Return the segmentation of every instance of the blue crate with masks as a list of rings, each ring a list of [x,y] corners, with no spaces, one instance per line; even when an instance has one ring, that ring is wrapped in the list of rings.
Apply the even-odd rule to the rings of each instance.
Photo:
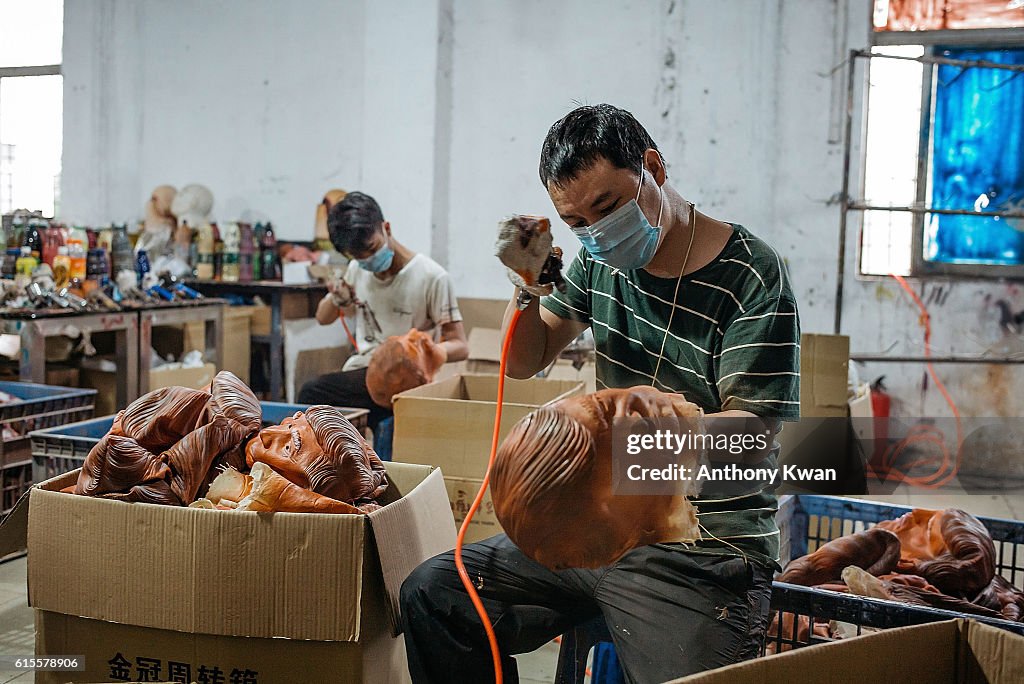
[[[112,415],[43,430],[31,432],[31,482],[41,482],[81,467],[88,453],[112,427],[114,419]],[[308,407],[304,405],[271,402],[260,402],[264,426],[277,424]],[[367,409],[339,408],[356,428],[361,431],[366,427]]]
[[[797,625],[794,629],[779,629],[765,640],[769,650],[781,651],[828,641],[814,635],[813,625],[835,621],[852,625],[857,635],[867,628],[892,628],[958,618],[969,618],[1019,634],[1024,635],[1024,623],[886,600],[863,597],[779,582],[774,582],[772,596],[772,614],[779,617],[779,623]],[[869,528],[882,521],[895,519],[910,511],[911,507],[840,497],[805,495],[782,497],[777,520],[781,532],[780,547],[781,565],[814,551],[828,541]],[[987,529],[993,540],[996,553],[996,571],[1018,588],[1024,588],[1024,522],[975,516]]]

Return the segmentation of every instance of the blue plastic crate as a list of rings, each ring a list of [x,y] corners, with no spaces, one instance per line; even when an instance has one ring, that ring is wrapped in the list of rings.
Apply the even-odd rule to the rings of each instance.
[[[957,612],[832,592],[775,581],[772,596],[772,613],[787,613],[798,618],[809,618],[814,625],[835,620],[855,625],[857,635],[865,628],[892,628],[958,618],[971,618],[1024,636],[1024,623],[978,616]],[[780,556],[782,564],[811,552],[830,540],[867,529],[881,521],[894,519],[913,509],[909,507],[840,497],[806,495],[782,497],[777,519],[781,532]],[[1017,587],[1024,587],[1024,522],[992,518],[978,517],[992,536],[996,551],[996,571]],[[789,634],[779,634],[768,639],[779,651],[821,642],[813,636],[799,641]]]
[[[2,381],[0,385],[0,390],[20,400],[0,406],[0,427],[11,430],[19,436],[0,441],[0,467],[22,466],[31,462],[31,456],[28,435],[33,430],[48,428],[90,418],[93,414],[97,391],[93,389],[79,389],[28,383]]]
[[[90,450],[113,426],[113,415],[32,432],[31,437],[32,476],[30,482],[41,482],[81,467]],[[305,405],[270,402],[261,402],[264,425],[274,425],[305,409]],[[340,408],[344,415],[359,429],[365,427],[368,412],[364,409]]]
[[[2,381],[0,385],[0,390],[19,400],[0,406],[0,427],[15,434],[7,439],[0,439],[0,516],[6,515],[32,483],[32,454],[29,433],[34,430],[54,427],[91,417],[94,411],[96,390],[71,388],[29,383]]]

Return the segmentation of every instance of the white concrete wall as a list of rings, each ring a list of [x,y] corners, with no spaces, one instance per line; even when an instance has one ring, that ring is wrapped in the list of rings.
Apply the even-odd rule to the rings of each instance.
[[[206,182],[216,194],[216,218],[228,220],[249,209],[271,218],[284,238],[309,238],[314,205],[327,187],[360,188],[378,197],[400,240],[448,265],[462,296],[505,297],[511,289],[490,253],[496,220],[512,212],[552,213],[537,176],[538,151],[548,126],[578,103],[612,102],[633,111],[662,146],[675,187],[711,216],[744,224],[776,245],[791,269],[806,331],[832,331],[843,148],[841,143],[847,50],[868,45],[868,3],[857,0],[564,0],[431,0],[329,1],[67,0],[65,23],[64,214],[86,224],[138,218],[150,188],[161,183]],[[853,216],[848,237],[843,329],[857,352],[921,353],[917,312],[892,281],[857,281],[854,261],[859,225]],[[1002,335],[993,322],[993,301],[1004,298],[1015,311],[1024,308],[1024,292],[1010,284],[964,282],[927,284],[925,295],[938,288],[949,293],[932,304],[937,353],[1022,352],[1020,337]],[[1024,370],[1017,366],[940,366],[939,371],[968,414],[1017,414]],[[875,365],[861,369],[866,380],[886,372],[903,411],[943,415],[949,411],[919,365]],[[572,234],[560,226],[557,242],[575,252]]]
[[[806,327],[821,330],[830,327],[838,211],[826,202],[840,187],[842,153],[828,139],[832,112],[830,72],[836,55],[832,41],[835,7],[833,2],[719,2],[683,1],[595,3],[582,0],[558,3],[530,0],[508,5],[461,0],[455,7],[454,110],[450,196],[452,234],[464,237],[449,244],[449,263],[457,265],[456,283],[495,298],[509,292],[487,255],[496,218],[512,212],[551,213],[551,205],[536,175],[539,150],[548,126],[578,103],[610,102],[630,110],[646,125],[668,161],[671,183],[702,210],[720,219],[739,222],[775,244],[788,261],[801,295],[801,308]],[[557,232],[561,243],[575,252],[578,244],[564,227]]]
[[[220,220],[237,219],[247,210],[270,217],[283,237],[311,237],[315,206],[327,188],[357,186],[363,167],[364,16],[362,3],[310,2],[301,5],[275,0],[239,2],[95,0],[69,0],[65,4],[65,130],[63,212],[66,218],[90,224],[139,218],[152,187],[166,182],[180,187],[193,181],[209,185],[215,196],[214,215]]]

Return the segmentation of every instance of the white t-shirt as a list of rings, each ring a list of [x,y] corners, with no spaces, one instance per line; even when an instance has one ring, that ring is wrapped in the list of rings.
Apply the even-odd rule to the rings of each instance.
[[[366,367],[374,349],[388,337],[407,333],[412,328],[434,333],[435,340],[440,338],[440,325],[462,320],[452,282],[444,268],[425,255],[418,253],[390,280],[383,280],[359,266],[355,259],[349,263],[344,280],[353,286],[358,299],[367,304],[380,327],[380,332],[375,331],[362,307],[356,310],[355,319],[345,318],[346,322],[358,344],[358,352],[349,358],[342,368],[347,371]]]

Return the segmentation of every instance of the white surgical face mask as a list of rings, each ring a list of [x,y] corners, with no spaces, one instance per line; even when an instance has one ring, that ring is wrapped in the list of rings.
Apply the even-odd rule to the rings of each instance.
[[[641,166],[641,175],[636,198],[630,201],[590,226],[572,229],[594,259],[615,268],[626,270],[643,268],[652,260],[661,242],[663,231],[661,224],[663,209],[663,187],[659,185],[659,212],[656,226],[652,226],[644,214],[638,203],[643,183],[645,169]]]

